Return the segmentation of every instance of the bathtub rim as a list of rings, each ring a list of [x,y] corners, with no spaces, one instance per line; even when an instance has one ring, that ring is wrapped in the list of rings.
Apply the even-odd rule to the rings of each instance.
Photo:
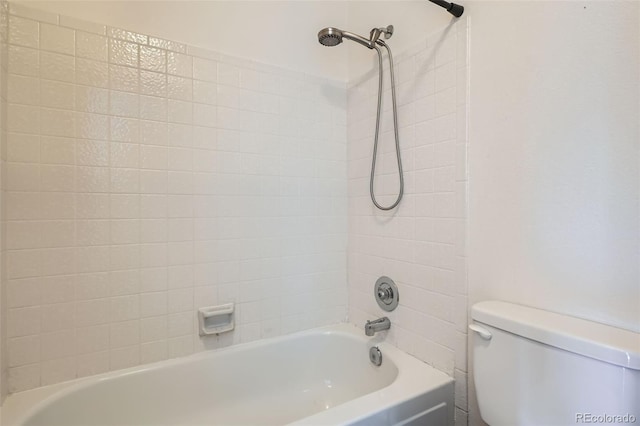
[[[102,382],[144,372],[151,371],[207,359],[222,353],[232,353],[293,340],[303,336],[322,335],[340,335],[357,340],[367,347],[378,346],[382,352],[385,359],[394,363],[397,370],[396,378],[388,385],[375,391],[362,395],[331,408],[289,423],[293,426],[318,422],[338,425],[360,420],[423,394],[453,385],[453,378],[418,359],[402,351],[385,341],[386,333],[380,333],[370,338],[365,336],[363,330],[350,323],[341,323],[294,332],[286,335],[237,344],[213,350],[205,350],[186,356],[169,359],[75,379],[12,394],[7,397],[0,410],[0,424],[8,426],[20,426],[37,412],[46,408],[65,396]],[[362,362],[369,362],[368,357],[364,357]]]

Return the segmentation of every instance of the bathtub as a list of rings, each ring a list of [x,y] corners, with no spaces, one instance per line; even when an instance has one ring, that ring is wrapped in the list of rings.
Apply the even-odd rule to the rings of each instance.
[[[421,425],[445,426],[453,424],[453,379],[382,341],[380,337],[366,338],[363,331],[345,323],[223,349],[72,381],[11,395],[2,408],[2,424],[23,426],[158,425]],[[377,367],[370,362],[367,350],[377,343],[383,355],[382,365]]]

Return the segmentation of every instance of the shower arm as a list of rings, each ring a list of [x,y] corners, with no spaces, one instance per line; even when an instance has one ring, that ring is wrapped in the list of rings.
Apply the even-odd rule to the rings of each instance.
[[[449,13],[456,17],[460,17],[463,13],[464,11],[464,7],[460,5],[442,0],[428,0],[431,2],[446,9]]]
[[[342,31],[342,37],[356,42],[370,49],[373,49],[375,45],[374,42],[356,34],[346,31]]]

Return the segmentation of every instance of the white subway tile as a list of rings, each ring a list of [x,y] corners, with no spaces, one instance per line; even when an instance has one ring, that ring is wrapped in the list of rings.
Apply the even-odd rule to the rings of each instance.
[[[121,142],[128,142],[135,143],[139,141],[139,121],[135,119],[123,117],[118,117],[112,116],[109,121],[110,125],[110,135],[112,141]]]
[[[40,191],[40,166],[35,164],[9,163],[7,166],[6,178],[7,180],[6,187],[8,190],[19,191]]]
[[[41,219],[75,219],[75,193],[58,193],[52,192],[50,193],[41,193],[40,197],[41,203]]]
[[[140,345],[140,351],[141,363],[149,363],[156,362],[167,359],[167,342],[163,340],[152,342],[144,343]]]
[[[75,55],[75,30],[51,24],[42,23],[40,26],[40,49],[64,54],[71,55]]]
[[[75,86],[75,106],[77,111],[84,112],[102,114],[107,114],[109,107],[109,91],[102,88],[86,86]]]
[[[181,312],[190,311],[193,307],[194,303],[193,298],[193,288],[186,288],[182,289],[170,290],[168,293],[168,312],[173,313],[177,313]]]
[[[43,135],[54,136],[72,137],[76,136],[76,114],[72,111],[53,109],[48,109],[42,108],[40,111],[40,119],[41,131]]]
[[[103,351],[108,349],[109,345],[109,327],[106,325],[96,325],[98,326],[85,327],[76,329],[76,346],[77,344],[76,352],[80,355]]]
[[[193,78],[209,82],[217,82],[217,64],[215,61],[196,57],[193,60]]]
[[[456,87],[456,82],[457,72],[455,62],[451,62],[447,64],[440,66],[435,69],[435,90],[440,91],[454,87]]]
[[[217,122],[217,109],[215,106],[200,104],[193,104],[193,123],[198,126],[207,127],[215,127]]]
[[[110,172],[110,191],[113,193],[126,193],[133,194],[139,192],[139,169],[112,168]]]
[[[64,54],[50,52],[40,51],[39,60],[39,65],[40,77],[44,79],[63,81],[72,83],[75,82],[75,58],[72,56]]]
[[[108,63],[87,59],[76,58],[75,70],[76,72],[76,83],[92,87],[106,88],[109,87],[109,68]]]
[[[41,367],[40,364],[31,364],[24,366],[9,368],[9,392],[19,392],[35,388],[41,385],[40,378]]]
[[[14,133],[9,133],[7,136],[7,161],[14,162],[37,163],[40,161],[40,139],[38,135],[33,135]]]
[[[153,71],[161,73],[165,73],[167,70],[167,52],[164,50],[152,47],[144,46],[140,46],[140,67],[146,70]]]
[[[40,112],[39,108],[32,106],[13,104],[9,104],[7,122],[7,127],[9,131],[14,132],[38,134],[40,130]]]
[[[139,318],[139,295],[131,295],[129,296],[124,296],[114,297],[110,299],[110,321],[114,322],[121,321],[131,320]]]
[[[8,69],[10,73],[28,76],[32,76],[36,77],[40,75],[40,59],[38,50],[24,47],[11,45],[8,49]]]
[[[140,338],[139,321],[135,320],[133,321],[127,321],[111,324],[110,329],[110,336],[109,340],[111,349],[139,344]]]
[[[43,333],[41,339],[41,356],[43,361],[50,360],[59,359],[73,356],[75,351],[75,330],[63,330],[49,333]]]
[[[42,232],[40,241],[41,247],[70,247],[75,245],[75,222],[68,220],[64,221],[43,221],[41,224],[41,232]]]
[[[77,167],[76,172],[77,175],[76,180],[76,190],[79,192],[101,192],[105,193],[109,191],[109,169],[105,167]]]
[[[44,304],[53,304],[70,302],[74,301],[75,275],[62,275],[58,276],[41,277],[40,281],[41,285],[41,302]]]
[[[168,357],[176,357],[187,356],[193,353],[193,338],[190,336],[182,336],[180,337],[174,338],[167,340],[168,350]]]
[[[15,367],[40,362],[40,337],[36,335],[13,338],[9,340],[9,350],[8,355],[9,359],[8,363],[9,367]]]
[[[219,62],[217,69],[217,80],[218,84],[226,85],[235,87],[239,87],[240,77],[240,70],[235,66]]]
[[[91,22],[86,21],[79,19],[62,15],[59,15],[59,25],[61,26],[84,31],[95,34],[104,36],[106,33],[106,26]]]
[[[193,57],[188,55],[183,54],[171,51],[166,52],[167,58],[166,57],[167,64],[167,70],[168,74],[191,78],[193,77]]]
[[[144,95],[148,95],[162,97],[167,97],[167,78],[166,74],[162,73],[140,70],[140,93]]]
[[[40,101],[40,83],[39,79],[31,77],[10,74],[8,77],[8,101],[12,103],[31,105],[39,105]]]
[[[193,104],[190,102],[181,101],[177,100],[169,99],[168,104],[168,113],[167,117],[169,123],[174,123],[190,125],[193,121]]]
[[[167,314],[167,293],[162,291],[158,292],[146,293],[140,295],[140,302],[141,306],[140,311],[140,315],[142,318],[151,317],[159,315],[163,315]]]
[[[32,335],[40,333],[41,329],[40,322],[40,306],[36,307],[14,308],[8,310],[7,317],[7,337],[15,337]]]
[[[141,342],[143,343],[164,340],[167,336],[167,316],[160,316],[156,317],[144,318],[140,320]]]
[[[132,346],[126,347],[110,350],[110,370],[115,370],[132,367],[138,365],[140,361],[139,345]]]
[[[145,169],[149,169],[166,170],[168,162],[168,151],[166,147],[161,146],[145,145],[141,145],[140,150],[141,168]]]
[[[163,291],[167,289],[167,267],[162,267],[160,268],[148,268],[140,270],[140,291],[144,293],[147,292],[159,291]]]
[[[48,23],[54,24],[58,24],[58,15],[54,13],[43,10],[36,8],[32,8],[22,3],[9,3],[9,13],[12,15]]]
[[[41,332],[52,332],[60,330],[68,330],[73,329],[75,324],[74,309],[74,303],[63,303],[59,304],[43,305],[40,310],[42,325]]]
[[[72,248],[50,248],[41,250],[42,256],[42,274],[46,276],[53,275],[65,275],[74,274],[76,271],[76,263],[75,250]]]
[[[128,219],[126,220],[122,219],[120,220],[115,220],[111,221],[110,226],[111,235],[110,242],[112,244],[134,244],[140,242],[139,229],[139,220]]]
[[[109,87],[113,90],[117,90],[138,93],[139,91],[139,69],[118,65],[109,65]]]
[[[138,44],[116,39],[109,39],[109,61],[111,64],[122,65],[133,67],[139,67],[139,46]]]
[[[44,107],[71,110],[75,110],[75,86],[72,84],[62,82],[47,80],[42,80],[40,87],[40,105]]]
[[[188,78],[181,77],[169,75],[167,85],[167,91],[169,99],[174,99],[186,101],[191,101],[193,97],[193,89],[192,80]]]
[[[83,355],[79,355],[76,357],[77,377],[79,378],[102,373],[109,371],[109,352],[97,352]]]
[[[9,43],[13,44],[37,49],[39,46],[39,24],[36,20],[22,18],[17,16],[9,16]]]
[[[108,42],[106,37],[101,35],[80,31],[76,31],[76,38],[75,53],[78,58],[83,58],[105,62],[108,60]]]
[[[454,87],[444,90],[435,94],[436,112],[437,115],[452,114],[456,113],[456,89],[457,88]]]
[[[157,47],[168,50],[180,53],[186,53],[186,45],[178,42],[166,40],[154,37],[149,37],[148,44],[151,46]]]
[[[105,220],[78,220],[76,223],[76,233],[77,231],[76,241],[77,245],[82,246],[104,245],[109,244],[110,239],[109,235],[110,231],[109,222]]]
[[[111,115],[135,118],[139,117],[139,97],[137,94],[125,92],[115,91],[109,91],[110,99],[110,113]]]
[[[168,170],[179,171],[189,171],[193,170],[193,155],[192,150],[185,148],[181,148],[169,147],[168,150],[168,164],[167,166]],[[175,175],[172,174],[170,179],[175,180]]]
[[[76,323],[77,327],[87,327],[109,323],[109,316],[110,300],[107,298],[101,298],[99,299],[95,299],[76,302],[76,309],[75,313],[76,317]]]
[[[7,220],[22,220],[39,219],[42,217],[41,213],[41,201],[40,194],[36,192],[31,193],[27,192],[6,192],[7,216]]]
[[[7,307],[10,308],[35,306],[40,304],[40,293],[41,295],[40,286],[40,280],[36,278],[30,278],[28,279],[23,279],[9,280],[7,284]]]
[[[142,44],[147,44],[149,40],[148,36],[130,31],[122,29],[111,27],[107,27],[107,35],[112,38]]]
[[[436,66],[444,65],[452,61],[455,61],[457,55],[456,50],[457,45],[456,34],[452,33],[443,38],[440,38],[435,45],[436,57]]]
[[[210,105],[216,105],[217,95],[217,86],[213,83],[203,81],[193,80],[193,101]],[[219,87],[225,87],[224,85]]]

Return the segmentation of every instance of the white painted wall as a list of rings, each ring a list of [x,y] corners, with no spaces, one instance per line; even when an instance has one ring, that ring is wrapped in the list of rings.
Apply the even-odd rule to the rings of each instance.
[[[472,301],[497,298],[578,316],[634,330],[640,330],[640,292],[638,248],[639,212],[638,208],[639,104],[639,36],[638,3],[622,2],[616,7],[602,2],[536,3],[485,3],[471,6],[472,26],[471,46],[470,265],[470,282]]]
[[[198,1],[183,0],[177,1],[39,1],[21,0],[31,6],[72,17],[105,24],[182,42],[239,57],[334,79],[346,79],[347,71],[346,49],[324,49],[317,41],[316,34],[322,28],[328,26],[345,27],[347,14],[346,2],[336,1]]]

